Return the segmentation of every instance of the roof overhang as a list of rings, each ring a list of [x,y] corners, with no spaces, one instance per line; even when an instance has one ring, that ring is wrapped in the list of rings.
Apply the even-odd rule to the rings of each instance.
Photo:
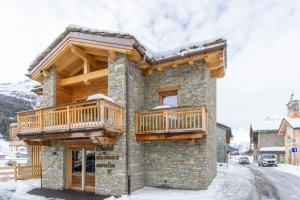
[[[43,53],[38,56],[30,66],[29,71],[29,77],[40,82],[41,82],[44,73],[52,66],[53,66],[58,59],[69,51],[72,46],[75,46],[83,50],[87,48],[92,49],[94,51],[105,52],[106,57],[115,55],[119,53],[128,55],[129,59],[131,60],[148,74],[152,74],[153,70],[163,71],[169,67],[177,67],[184,64],[194,65],[194,63],[201,60],[205,62],[207,67],[209,70],[212,78],[219,78],[225,76],[226,62],[226,46],[227,48],[226,40],[221,39],[212,41],[212,42],[202,44],[201,48],[194,50],[188,51],[182,54],[178,53],[167,55],[160,57],[148,55],[146,48],[143,46],[132,36],[124,34],[116,34],[91,30],[84,30],[86,29],[68,27]]]

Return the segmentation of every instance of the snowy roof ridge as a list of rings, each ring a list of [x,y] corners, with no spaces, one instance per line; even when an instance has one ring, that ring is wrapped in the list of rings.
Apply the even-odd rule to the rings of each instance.
[[[300,118],[293,118],[288,117],[284,118],[293,128],[300,128]]]
[[[258,122],[252,124],[252,129],[255,131],[274,131],[279,129],[280,124],[283,118],[276,115],[271,115]]]
[[[128,33],[115,32],[104,30],[89,28],[72,24],[69,24],[66,28],[52,43],[33,60],[30,65],[28,71],[31,71],[50,51],[60,42],[71,32],[77,32],[95,35],[99,35],[109,37],[116,37],[128,39],[133,39],[136,43],[137,46],[141,48],[149,59],[150,62],[159,62],[166,59],[170,59],[174,57],[185,56],[195,53],[199,51],[208,50],[212,48],[218,48],[226,47],[226,40],[223,38],[217,38],[203,41],[199,42],[189,43],[188,45],[184,45],[168,51],[158,52],[153,51],[144,45],[132,35]]]

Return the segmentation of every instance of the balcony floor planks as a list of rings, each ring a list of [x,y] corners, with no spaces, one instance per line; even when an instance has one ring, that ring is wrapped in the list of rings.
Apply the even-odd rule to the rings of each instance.
[[[142,134],[137,133],[136,136],[137,141],[165,141],[184,140],[206,140],[207,136],[206,132],[202,131],[198,132],[175,132],[159,133],[151,132],[153,133],[147,132],[149,133],[140,133]]]

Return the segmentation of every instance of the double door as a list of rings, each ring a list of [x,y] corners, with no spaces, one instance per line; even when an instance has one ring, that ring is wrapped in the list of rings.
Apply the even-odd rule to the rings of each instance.
[[[85,191],[94,192],[95,190],[95,148],[73,148],[69,147],[67,153],[67,188],[70,189]]]

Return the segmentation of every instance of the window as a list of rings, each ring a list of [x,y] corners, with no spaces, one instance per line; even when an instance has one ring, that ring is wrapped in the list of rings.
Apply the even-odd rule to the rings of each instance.
[[[176,94],[170,95],[162,95],[161,98],[161,104],[164,105],[165,105],[173,107],[177,107],[177,92],[176,90]]]
[[[157,88],[156,91],[158,94],[159,92],[160,100],[160,105],[173,107],[177,107],[178,105],[178,91],[180,88],[180,86],[176,85],[174,86],[169,86],[161,88]]]

